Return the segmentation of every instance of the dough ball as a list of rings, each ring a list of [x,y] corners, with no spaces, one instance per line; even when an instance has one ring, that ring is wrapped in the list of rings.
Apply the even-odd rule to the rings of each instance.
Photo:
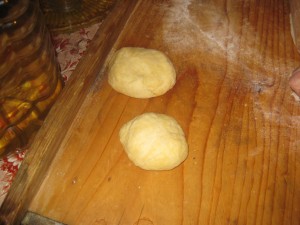
[[[176,81],[176,72],[170,60],[161,52],[153,49],[149,49],[134,47],[124,47],[116,52],[109,64],[108,81],[111,86],[117,91],[128,96],[136,98],[148,98],[158,96],[163,94],[173,87]]]
[[[119,134],[121,142],[129,158],[135,165],[147,170],[170,170],[177,166],[185,160],[188,154],[188,147],[183,130],[174,118],[163,114],[149,113],[145,113],[135,118],[123,125]]]

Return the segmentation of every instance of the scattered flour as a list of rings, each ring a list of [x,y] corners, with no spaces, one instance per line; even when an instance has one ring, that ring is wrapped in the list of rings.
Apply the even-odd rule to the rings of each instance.
[[[165,45],[169,46],[169,49],[176,49],[176,54],[182,54],[189,55],[190,52],[195,52],[195,48],[199,49],[199,54],[207,54],[208,62],[210,56],[218,57],[219,59],[223,59],[224,63],[227,67],[227,77],[229,80],[232,73],[240,74],[242,79],[251,87],[258,85],[270,88],[279,78],[288,76],[280,66],[281,60],[285,59],[275,59],[271,53],[266,52],[264,45],[271,45],[272,40],[268,39],[264,40],[266,37],[264,32],[256,32],[261,28],[256,24],[250,21],[252,16],[242,12],[238,15],[231,13],[236,5],[226,5],[221,6],[213,1],[199,0],[175,0],[167,6],[163,20],[163,41]],[[257,16],[261,16],[261,12],[257,12]],[[240,22],[238,18],[243,18]],[[245,11],[250,10],[246,7]],[[240,4],[239,0],[236,4]]]

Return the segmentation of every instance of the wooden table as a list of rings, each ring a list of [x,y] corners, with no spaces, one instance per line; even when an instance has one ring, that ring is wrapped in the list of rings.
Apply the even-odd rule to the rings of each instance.
[[[256,224],[300,225],[300,103],[296,102],[288,85],[288,79],[292,70],[299,65],[299,55],[292,41],[290,31],[288,2],[284,0],[215,0],[211,1],[181,0],[169,0],[135,1],[125,0],[119,2],[101,27],[60,98],[51,111],[23,163],[10,192],[1,209],[1,219],[9,224],[17,223],[28,210],[67,224],[135,225]],[[142,113],[151,111],[168,114],[174,117],[184,129],[189,145],[189,156],[181,166],[169,171],[145,171],[133,165],[124,152],[118,138],[119,129],[125,122]],[[124,46],[134,46],[158,49],[168,54],[176,69],[178,77],[175,87],[163,96],[149,99],[136,99],[117,93],[107,83],[106,65],[114,51]]]

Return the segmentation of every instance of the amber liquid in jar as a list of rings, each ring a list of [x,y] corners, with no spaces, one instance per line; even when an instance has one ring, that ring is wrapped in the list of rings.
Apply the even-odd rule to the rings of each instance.
[[[0,107],[0,156],[18,147],[23,147],[27,145],[41,125],[43,120],[62,89],[63,83],[61,78],[58,64],[56,60],[55,52],[51,42],[50,35],[46,27],[37,1],[27,0],[12,0],[0,5]]]

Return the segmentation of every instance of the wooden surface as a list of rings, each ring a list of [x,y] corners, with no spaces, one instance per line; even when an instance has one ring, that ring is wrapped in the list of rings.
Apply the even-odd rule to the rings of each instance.
[[[90,87],[79,96],[84,97],[79,110],[75,112],[68,132],[60,134],[58,127],[62,121],[55,121],[56,114],[51,113],[52,124],[46,124],[42,130],[44,140],[39,143],[49,143],[47,148],[57,152],[49,171],[28,210],[67,224],[138,225],[251,224],[300,225],[300,166],[299,162],[300,140],[300,103],[293,98],[287,82],[292,70],[299,65],[299,56],[291,38],[288,2],[283,0],[246,0],[242,1],[230,0],[201,1],[191,0],[151,0],[138,2],[110,53],[123,46],[135,46],[153,48],[163,51],[169,56],[177,71],[178,79],[174,88],[163,96],[149,99],[134,99],[116,92],[107,84],[105,66],[93,63],[106,55],[95,49],[89,51],[89,60],[79,66],[81,73],[86,69],[87,77],[91,72]],[[185,163],[171,171],[145,171],[134,166],[129,160],[123,150],[118,138],[119,129],[125,122],[142,113],[151,111],[172,115],[183,127],[189,143],[189,155]],[[92,43],[94,47],[102,41],[100,31]],[[97,78],[92,71],[96,68],[99,72]],[[67,104],[67,100],[61,100],[59,104]],[[29,167],[35,164],[34,158],[30,163]]]
[[[296,0],[289,0],[290,8],[291,9],[290,11],[291,29],[294,42],[299,52],[300,52],[300,1]]]

